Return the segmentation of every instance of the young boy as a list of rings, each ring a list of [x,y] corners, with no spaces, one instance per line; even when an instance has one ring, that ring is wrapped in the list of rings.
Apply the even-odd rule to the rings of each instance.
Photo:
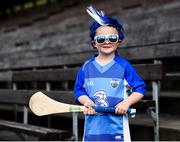
[[[84,112],[85,116],[84,137],[83,138],[84,141],[130,141],[130,137],[127,111],[130,106],[135,103],[139,101],[145,94],[145,83],[139,76],[129,62],[121,57],[117,53],[117,49],[124,37],[123,28],[116,18],[108,17],[104,15],[102,11],[97,11],[94,7],[90,6],[87,8],[87,12],[96,20],[90,25],[90,35],[92,42],[93,47],[97,49],[98,54],[93,57],[86,62],[79,71],[77,77],[76,83],[74,88],[75,100],[88,108],[87,111]],[[115,107],[115,111],[116,115],[105,113],[96,113],[92,107],[94,105]],[[133,92],[128,96],[128,91]]]

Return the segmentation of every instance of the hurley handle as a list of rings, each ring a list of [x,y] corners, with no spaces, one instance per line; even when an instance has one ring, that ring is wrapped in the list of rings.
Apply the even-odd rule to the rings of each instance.
[[[102,112],[106,113],[110,113],[115,114],[115,107],[111,107],[97,106],[93,106],[93,109],[97,112],[99,112],[104,113]],[[134,117],[136,113],[136,109],[130,108],[129,108],[127,112],[130,116],[131,114],[131,117]]]

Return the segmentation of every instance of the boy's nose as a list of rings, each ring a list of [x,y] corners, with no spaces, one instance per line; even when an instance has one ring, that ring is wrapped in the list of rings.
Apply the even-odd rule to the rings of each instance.
[[[106,43],[110,43],[108,39],[106,37],[105,42]]]

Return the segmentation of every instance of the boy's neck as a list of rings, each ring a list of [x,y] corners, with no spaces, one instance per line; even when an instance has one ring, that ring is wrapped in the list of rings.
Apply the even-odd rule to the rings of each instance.
[[[96,57],[96,61],[101,65],[105,65],[109,63],[114,59],[115,55],[115,54],[106,55],[102,54],[100,54]]]

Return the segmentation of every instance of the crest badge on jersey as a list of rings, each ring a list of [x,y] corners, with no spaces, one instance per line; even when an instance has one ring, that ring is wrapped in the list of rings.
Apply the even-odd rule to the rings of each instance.
[[[121,80],[113,79],[113,81],[112,79],[110,83],[113,88],[115,88],[119,85],[120,81]]]

